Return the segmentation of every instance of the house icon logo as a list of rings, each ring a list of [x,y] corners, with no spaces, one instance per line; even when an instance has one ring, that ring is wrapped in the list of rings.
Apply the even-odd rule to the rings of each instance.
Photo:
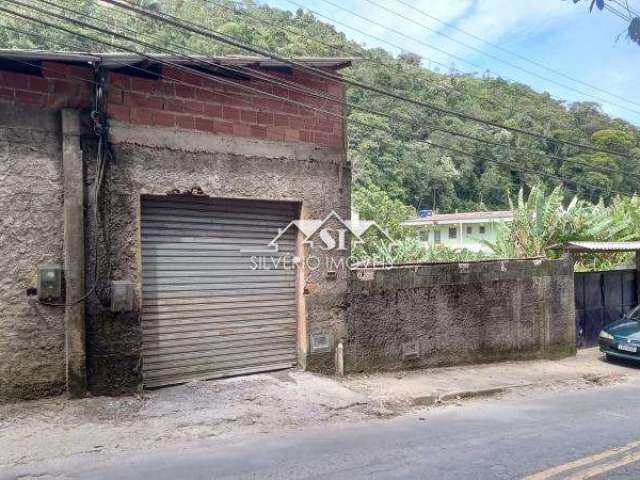
[[[348,251],[347,241],[350,235],[354,243],[359,244],[364,243],[363,235],[371,231],[377,231],[381,238],[393,244],[397,243],[375,221],[362,221],[357,217],[351,220],[345,220],[333,211],[323,219],[309,219],[292,221],[285,227],[278,230],[278,234],[271,240],[263,252],[278,253],[279,249],[278,243],[282,236],[293,228],[297,229],[304,235],[304,244],[312,248],[318,248],[324,251]]]

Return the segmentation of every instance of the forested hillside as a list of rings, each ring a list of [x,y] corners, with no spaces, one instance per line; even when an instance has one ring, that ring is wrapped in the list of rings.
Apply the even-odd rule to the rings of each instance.
[[[392,199],[417,208],[436,208],[442,211],[503,208],[522,186],[527,190],[538,183],[551,187],[563,182],[568,192],[577,191],[582,198],[594,201],[601,197],[608,200],[618,192],[631,193],[637,191],[640,172],[640,132],[627,122],[604,115],[597,104],[589,103],[566,104],[522,85],[487,76],[480,72],[461,74],[454,71],[433,71],[424,67],[421,59],[411,54],[395,56],[381,49],[368,49],[350,40],[331,26],[300,10],[296,13],[258,6],[250,0],[239,3],[222,0],[137,0],[142,4],[212,28],[246,42],[286,55],[353,56],[363,59],[343,74],[409,97],[426,101],[502,124],[538,132],[552,138],[590,144],[609,151],[621,152],[621,156],[573,147],[467,121],[356,88],[349,88],[349,152],[353,167],[353,181],[357,191],[385,192]],[[190,53],[243,53],[201,37],[139,19],[93,0],[56,0],[56,4],[79,10],[86,15],[94,16],[114,30],[133,27],[141,39],[183,53],[182,47],[188,47]],[[0,47],[21,48],[107,50],[114,49],[5,15],[0,20]],[[41,36],[33,37],[8,29],[2,25],[38,32]],[[427,141],[454,148],[457,152],[431,146]],[[384,118],[370,111],[385,112]],[[119,39],[109,38],[114,43],[124,43]],[[30,11],[30,15],[44,16]]]

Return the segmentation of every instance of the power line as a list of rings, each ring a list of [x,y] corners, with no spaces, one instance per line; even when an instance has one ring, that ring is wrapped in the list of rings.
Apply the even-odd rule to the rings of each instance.
[[[230,7],[224,3],[219,3],[214,0],[203,0],[206,2],[223,8],[237,15],[242,15],[251,18],[257,22],[278,28],[279,30],[288,32],[299,37],[302,37],[331,49],[340,51],[342,54],[346,51],[360,56],[363,52],[348,47],[345,45],[339,48],[334,45],[309,37],[303,33],[279,25],[275,22],[266,20],[252,15],[247,11],[242,9],[241,5],[234,4],[237,8]],[[488,98],[471,94],[473,93],[465,92],[463,94],[481,101],[485,101],[496,106],[500,106],[507,108],[524,115],[528,115],[535,119],[548,119],[553,117],[547,115],[542,117],[538,117],[530,112],[519,110],[492,100]],[[368,58],[364,60],[386,68],[392,68],[401,67],[403,64],[391,64]],[[292,0],[284,0],[291,4],[303,8],[304,6]],[[564,158],[559,160],[581,164],[581,162],[568,158]],[[311,9],[306,9],[310,12],[320,17],[329,18]],[[546,154],[547,157],[556,159],[560,159],[550,154]],[[608,169],[605,167],[599,167],[606,171],[613,172],[613,169]],[[427,83],[434,82],[427,79],[422,79]],[[391,44],[389,44],[399,49],[402,49],[402,47]],[[526,149],[523,147],[516,147],[522,150]],[[583,165],[590,166],[584,162]],[[368,35],[364,32],[361,33]]]
[[[209,3],[221,7],[233,13],[248,17],[262,24],[266,24],[288,32],[298,36],[307,38],[303,33],[297,32],[289,28],[282,27],[275,22],[262,19],[250,14],[246,11],[231,7],[226,4],[220,3],[216,3],[212,0],[203,0]],[[549,158],[580,165],[592,170],[607,173],[619,173],[616,169],[603,166],[595,166],[572,158],[560,157],[547,153],[543,153],[535,151],[535,155],[543,155]],[[491,145],[509,147],[509,145],[502,144],[462,134],[428,124],[422,125],[437,130],[447,132],[452,135],[464,137],[485,143]],[[494,102],[486,98],[464,92],[469,96],[480,100],[484,100],[495,105],[500,105],[498,102]],[[331,49],[338,50],[336,46],[311,38],[311,40],[324,46]],[[395,67],[395,65],[368,59],[372,63],[380,65],[387,68]],[[524,147],[513,147],[522,151],[528,151],[531,149]],[[358,55],[362,53],[354,49],[346,49]],[[290,0],[285,0],[289,3],[302,7],[303,6]],[[531,115],[530,112],[524,112],[514,109],[517,112]],[[629,173],[629,175],[636,177],[640,176],[639,174]],[[364,110],[368,110],[354,105],[353,108]],[[323,16],[312,10],[308,10],[316,15]],[[343,46],[340,50],[343,53],[347,46]],[[378,112],[374,113],[385,116],[385,115]]]
[[[575,180],[571,180],[561,177],[548,174],[541,172],[532,172],[537,173],[541,175],[547,176],[551,176],[555,178],[566,180],[570,181],[575,182]],[[433,142],[425,142],[437,148],[442,148],[452,150],[450,147],[445,147],[441,145],[434,144]],[[457,153],[473,157],[474,156],[468,153],[458,150],[453,150]],[[600,187],[592,186],[590,187],[611,193],[611,191],[602,188]],[[491,162],[496,160],[490,159],[484,159]],[[614,192],[616,193],[625,194],[622,192]],[[329,112],[322,112],[326,114]],[[151,58],[155,61],[156,59]],[[390,134],[391,132],[386,131]],[[259,92],[264,93],[265,92]],[[282,99],[285,100],[287,99]],[[497,162],[500,163],[502,162]]]
[[[234,3],[234,8],[225,3],[214,0],[204,0],[206,3],[217,6],[231,12],[235,15],[241,15],[250,18],[258,23],[276,28],[280,30],[311,41],[317,44],[333,50],[337,53],[344,54],[346,51],[360,58],[363,63],[370,63],[388,68],[395,68],[403,66],[401,62],[393,63],[387,63],[368,57],[361,58],[363,53],[369,53],[363,48],[358,49],[349,47],[346,43],[339,46],[333,45],[324,41],[320,38],[311,37],[307,34],[303,32],[294,30],[293,28],[280,25],[273,21],[270,21],[263,18],[258,18],[242,8],[242,6]],[[471,97],[486,101],[495,105],[500,104],[488,98],[484,97],[469,95]],[[427,60],[449,70],[449,66],[431,59]],[[443,88],[443,86],[432,80],[425,79],[425,83],[435,83],[436,87]],[[318,16],[323,16],[311,10],[307,10]],[[286,0],[295,5],[302,5]],[[398,46],[397,49],[404,50],[403,48]]]
[[[390,41],[348,24],[307,7],[293,0],[283,0],[290,4],[306,10],[312,13],[316,16],[324,19],[334,24],[343,26],[348,29],[361,34],[376,41],[401,51],[402,52],[409,52],[421,58],[426,58],[431,63],[433,63],[447,69],[451,69],[454,71],[458,71],[453,66],[446,65],[431,58],[422,56]],[[483,70],[482,66],[463,60],[466,63],[476,68]],[[483,97],[474,97],[482,99],[486,101],[491,101]],[[210,3],[213,0],[203,0]],[[550,117],[541,117],[545,119]],[[530,111],[528,114],[531,115]]]
[[[496,43],[491,42],[452,24],[444,21],[432,15],[404,0],[395,0],[399,3],[424,16],[442,24],[467,36],[481,42],[486,45],[513,56],[519,59],[574,82],[582,85],[594,90],[633,104],[640,106],[640,103],[635,102],[619,95],[610,92],[599,87],[583,81],[554,68],[548,66],[538,61],[525,57],[525,56],[507,49]],[[451,37],[441,32],[431,29],[429,30],[459,43]],[[480,49],[470,46],[468,47],[480,52]],[[364,0],[374,4],[378,4],[371,0]]]
[[[219,3],[214,0],[203,0],[206,2],[220,7],[233,12],[233,14],[245,16],[261,24],[269,25],[270,26],[308,40],[331,49],[340,53],[347,52],[360,57],[363,53],[363,49],[359,50],[343,45],[339,47],[327,43],[317,38],[311,37],[304,33],[291,29],[252,15],[247,11],[237,8],[230,7],[224,3]],[[470,98],[474,98],[482,102],[486,102],[494,106],[509,109],[521,114],[530,116],[530,117],[539,121],[545,121],[551,119],[551,115],[542,115],[537,112],[519,110],[490,98],[468,92],[462,93]],[[385,68],[400,68],[405,66],[400,62],[393,64],[380,61],[372,58],[366,57],[362,60],[367,63],[378,65]],[[428,84],[434,84],[438,89],[446,90],[446,87],[433,80],[426,78],[421,79]],[[432,59],[427,58],[430,62],[448,69],[451,67]],[[406,49],[389,42],[384,42],[402,51]],[[290,0],[284,0],[291,4],[302,7],[302,5]],[[324,16],[312,10],[306,9],[310,12],[317,16],[322,17]]]
[[[629,6],[629,4],[628,0],[625,0],[624,4],[621,0],[610,0],[614,3],[618,5],[622,8],[626,10],[630,17],[631,16],[640,16],[640,13],[635,9]]]
[[[304,64],[298,61],[281,56],[257,46],[247,44],[227,35],[206,28],[192,22],[185,21],[177,17],[167,14],[161,14],[116,0],[103,0],[103,1],[157,20],[162,22],[250,52],[273,59],[316,75],[323,78],[346,84],[408,103],[423,107],[440,113],[452,115],[462,119],[513,132],[552,142],[626,158],[631,158],[627,155],[606,149],[571,141],[552,138],[540,133],[526,130],[521,128],[508,126],[497,122],[485,120],[470,114],[445,108],[428,102],[406,97],[384,89],[359,81],[343,77],[316,67]]]
[[[483,141],[486,143],[488,143],[492,144],[496,146],[505,146],[502,144],[498,144],[494,142],[488,142],[483,139],[478,141]],[[334,112],[329,112],[323,111],[321,112],[327,114],[332,115],[336,115],[332,113]],[[136,42],[136,40],[134,39],[130,39],[130,38],[127,40]],[[158,47],[154,45],[152,47],[157,49]],[[545,174],[541,173],[542,175],[546,175],[548,176],[550,174]],[[458,132],[448,132],[451,133],[455,134]],[[385,130],[388,133],[392,133],[390,132]],[[289,100],[285,99],[283,100],[287,101]],[[306,105],[303,105],[303,107],[306,107]],[[460,151],[457,151],[457,153],[460,153]],[[622,195],[622,192],[618,192],[616,193],[621,193]],[[38,0],[41,1],[46,1],[44,0]],[[172,53],[176,53],[174,52],[169,52]],[[561,159],[559,160],[563,160],[565,159]],[[433,142],[430,143],[433,144]],[[577,162],[580,163],[582,162]],[[582,164],[585,165],[587,164]],[[125,36],[124,38],[126,38]],[[138,43],[140,43],[139,41]],[[341,116],[340,118],[342,118]],[[441,145],[440,147],[442,147]],[[77,21],[76,22],[77,24]]]
[[[211,60],[206,57],[207,53],[199,51],[189,47],[175,44],[146,33],[141,33],[125,26],[120,26],[120,29],[135,35],[140,35],[144,37],[165,42],[165,45],[183,49],[189,51],[199,57],[184,56],[183,59],[191,61],[232,73],[259,79],[278,86],[285,84],[298,91],[305,94],[337,103],[341,105],[345,103],[343,99],[305,86],[299,83],[289,81],[281,77],[278,77],[246,67],[240,66],[232,66]],[[70,12],[77,15],[101,22],[102,20],[86,13],[66,7],[59,6],[48,0],[35,0],[66,12]],[[172,55],[181,54],[175,50],[171,50],[154,44],[146,43],[142,45]],[[91,24],[86,23],[81,26],[92,28],[106,35],[105,30]],[[125,38],[125,39],[132,42],[140,42],[133,37]],[[63,18],[69,21],[75,21],[70,17],[62,17],[58,16],[59,20]],[[41,9],[37,11],[44,13]],[[112,30],[108,34],[113,34]]]
[[[235,82],[229,82],[188,67],[156,58],[126,47],[115,45],[109,42],[82,34],[51,23],[0,7],[0,11],[50,27],[99,43],[111,46],[115,48],[131,52],[152,61],[171,66],[178,69],[203,76],[217,82],[230,83],[237,87],[253,90],[249,87],[240,85]],[[507,166],[512,170],[524,172],[568,182],[579,185],[583,185],[595,190],[611,194],[630,195],[629,193],[612,190],[567,178],[557,175],[529,170],[524,167],[519,168],[511,163],[472,154],[463,150],[438,144],[428,140],[414,139],[415,143],[425,144],[442,150],[449,151],[465,156]],[[365,122],[353,121],[367,128],[381,131],[393,135],[398,132],[381,127],[369,125]],[[313,107],[305,107],[328,115],[340,117],[340,115]],[[62,17],[73,23],[83,23],[67,17]],[[269,94],[282,100],[297,103],[285,98]],[[50,12],[44,13],[56,17],[60,17]],[[13,0],[8,0],[12,3],[20,4]],[[116,36],[127,38],[118,33]],[[269,95],[264,92],[257,91],[258,93]],[[106,31],[105,32],[113,35],[113,32]],[[200,85],[190,84],[200,88]],[[188,84],[188,82],[180,82]]]
[[[621,104],[610,101],[600,97],[564,84],[555,80],[546,77],[490,54],[451,37],[446,37],[457,43],[463,45],[488,57],[540,79],[554,84],[563,88],[574,92],[637,114],[640,114],[640,111],[633,109]],[[463,57],[453,54],[442,48],[436,47],[419,39],[393,28],[387,26],[380,22],[373,20],[350,9],[336,3],[330,0],[319,0],[331,6],[363,20],[393,33],[411,41],[432,49],[463,62],[478,67],[473,63],[468,61]],[[431,29],[409,17],[398,13],[379,4],[372,0],[364,0],[370,3],[409,22],[438,34],[447,35],[432,29]],[[634,103],[634,102],[624,98],[625,102]]]
[[[257,53],[291,64],[296,65],[303,69],[312,71],[322,77],[340,81],[344,79],[335,75],[328,75],[325,71],[283,58],[255,47],[244,44],[240,44],[233,38],[217,32],[213,32],[213,34],[224,37],[228,40],[221,39],[224,42]],[[176,25],[182,28],[202,35],[211,37],[211,31],[205,33],[201,30],[192,30],[198,25],[187,23],[186,27],[179,18],[168,15],[161,16],[153,12],[128,5],[106,0],[107,2],[157,19],[158,15],[166,23]],[[569,144],[598,151],[601,151],[620,156],[625,156],[617,152],[612,152],[599,148],[582,144],[549,138],[541,134],[526,131],[512,127],[507,127],[497,124],[493,124],[494,128],[502,128],[539,137],[543,137],[549,140],[559,143]],[[373,87],[348,80],[344,82],[370,89]],[[413,103],[417,102],[416,100],[408,99],[395,95],[396,98]],[[392,97],[395,94],[378,90],[379,94],[385,94]],[[442,108],[431,105],[427,106],[437,110]],[[426,104],[424,102],[420,102],[421,106]],[[462,115],[457,111],[458,116]]]
[[[266,111],[254,106],[250,101],[225,94],[216,90],[209,89],[201,85],[187,82],[174,77],[163,74],[163,78],[174,84],[192,87],[197,87],[207,92],[214,93],[227,98],[240,100],[260,112],[266,112]],[[142,67],[140,67],[125,60],[114,60],[114,62],[119,64],[123,67],[131,68],[144,74],[155,75],[158,73]],[[47,39],[44,35],[31,31],[20,29],[12,26],[2,25],[5,28],[22,34],[31,36],[42,39]],[[53,70],[52,68],[13,58],[12,61],[18,63],[34,68],[40,68],[44,71]],[[85,82],[97,85],[97,82],[82,77],[66,74],[65,78],[73,79],[80,82]],[[102,41],[79,33],[74,34],[101,44]],[[181,65],[169,62],[164,63],[178,69]],[[0,11],[4,11],[16,16],[18,14],[7,10],[0,7]],[[206,78],[215,81],[220,81],[220,79],[207,75]],[[31,17],[23,16],[30,21],[42,23]],[[115,48],[120,47],[110,43],[104,43]],[[82,45],[74,44],[77,48],[82,49]],[[242,88],[241,85],[233,84]],[[149,59],[154,59],[154,57],[149,57]],[[186,71],[183,67],[181,70]]]
[[[399,123],[403,123],[415,129],[427,127],[432,130],[497,147],[512,149],[511,145],[488,140],[480,137],[455,131],[444,127],[423,122],[419,124],[413,120],[399,117],[388,113],[352,104],[341,98],[320,92],[281,78],[263,74],[252,69],[240,67],[236,68],[225,66],[217,62],[212,62],[205,60],[197,59],[199,63],[205,63],[235,73],[248,74],[252,76],[279,86],[284,85],[308,95],[323,99],[358,110],[392,120]],[[515,146],[513,148],[517,150],[556,160],[565,163],[580,165],[594,171],[602,173],[619,173],[615,168],[594,166],[580,160],[556,156],[550,153],[534,151],[528,148]],[[79,15],[100,21],[95,17],[82,12],[53,4],[47,0],[36,0],[64,11],[69,11]],[[145,44],[145,46],[171,54],[180,53],[173,50],[168,50],[153,44]],[[186,47],[181,47],[200,55],[203,53]],[[124,27],[129,33],[138,34],[135,30]],[[640,177],[640,174],[629,173],[630,175]],[[150,35],[142,34],[146,37],[156,38]],[[81,26],[93,27],[87,23]],[[188,59],[193,59],[193,57],[184,57]],[[340,120],[344,120],[341,115]]]
[[[610,5],[606,4],[605,5],[605,9],[610,12],[615,16],[621,19],[626,23],[631,21],[631,18],[626,16],[625,14],[614,7]]]
[[[211,75],[197,69],[189,67],[138,51],[121,45],[117,45],[99,38],[89,36],[46,21],[0,7],[0,10],[15,16],[53,28],[90,40],[95,43],[99,43],[135,54],[150,61],[169,66],[184,71],[188,71],[196,76],[244,90],[293,104],[309,110],[317,111],[326,115],[332,115],[344,121],[343,115],[313,107],[307,104],[235,82]],[[105,35],[118,37],[134,44],[171,54],[178,53],[156,45],[149,44],[121,34],[79,21],[75,19],[54,13],[45,11],[36,7],[30,6],[28,8],[64,21],[94,30]],[[183,56],[182,60],[199,63],[207,63],[202,60],[193,57]],[[179,82],[187,86],[202,88],[203,86],[187,82],[181,81]],[[23,6],[20,2],[13,0],[6,0],[11,3]],[[140,69],[150,74],[157,74],[147,69]],[[238,99],[246,103],[255,108],[248,100]],[[236,71],[230,67],[223,68]],[[45,3],[47,0],[37,0]],[[203,88],[206,91],[214,91]],[[128,65],[133,68],[138,67]]]

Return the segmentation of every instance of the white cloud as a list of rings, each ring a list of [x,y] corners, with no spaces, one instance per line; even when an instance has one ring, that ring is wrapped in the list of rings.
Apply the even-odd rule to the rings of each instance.
[[[581,10],[571,2],[555,0],[517,1],[509,0],[477,0],[473,14],[462,20],[458,25],[462,29],[486,39],[494,42],[506,36],[516,36],[521,37],[541,32],[550,28],[566,18],[580,14]]]
[[[554,0],[402,0],[413,5],[415,9],[406,6],[395,0],[373,0],[379,7],[364,0],[295,0],[299,3],[339,22],[336,27],[354,39],[370,46],[379,46],[398,54],[403,49],[448,65],[455,63],[462,71],[475,69],[452,57],[475,57],[477,53],[428,29],[444,32],[462,42],[484,49],[489,48],[481,42],[454,30],[417,12],[421,10],[445,22],[451,23],[475,35],[495,43],[506,37],[518,38],[537,33],[551,27],[557,22],[571,15],[576,15],[580,9],[571,3]],[[291,9],[297,8],[285,0],[274,0],[268,4]],[[348,13],[340,7],[351,10],[355,15]],[[396,12],[401,15],[392,14],[389,10]],[[445,50],[449,55],[438,50]]]
[[[555,0],[520,1],[508,0],[420,0],[413,3],[416,8],[490,42],[500,42],[505,38],[522,38],[550,28],[555,24],[569,16],[578,14],[578,9],[572,3]],[[433,20],[395,1],[385,1],[384,5],[410,19],[405,19],[378,8],[373,7],[361,10],[365,16],[396,30],[401,31],[403,36],[375,26],[376,35],[418,53],[442,62],[460,64],[460,60],[453,59],[452,56],[467,57],[476,56],[476,52],[462,45],[430,31],[426,27],[445,33],[463,43],[483,49],[488,48],[485,44]],[[353,4],[368,4],[363,0],[353,0]],[[444,50],[452,55],[447,55],[437,50]],[[359,23],[366,26],[366,22],[360,20]],[[435,46],[435,50],[424,44]],[[407,39],[413,36],[417,41]]]
[[[292,2],[285,0],[263,0],[263,3],[291,10],[296,10],[298,4],[303,6],[322,15],[319,20],[334,24],[338,30],[347,34],[350,38],[372,47],[382,47],[397,54],[401,49],[415,51],[422,47],[410,41],[407,37],[415,37],[424,42],[429,35],[424,26],[440,30],[441,25],[427,18],[421,17],[413,10],[395,1],[383,0],[372,0],[377,4],[397,12],[404,16],[418,20],[420,24],[416,25],[375,5],[363,0],[296,0]],[[423,0],[416,2],[412,2],[415,6],[432,14],[445,21],[452,21],[468,10],[475,0],[436,0],[430,1]],[[391,30],[401,31],[401,35],[393,32]],[[396,44],[399,48],[395,48],[388,43]],[[381,40],[373,38],[378,36]]]
[[[476,36],[589,83],[634,98],[639,64],[629,60],[637,57],[637,45],[629,46],[623,42],[615,43],[615,38],[621,28],[618,19],[601,12],[588,13],[588,2],[576,5],[569,0],[401,0],[435,17],[452,24]],[[372,0],[380,5],[376,6],[365,0],[291,0],[342,23],[335,28],[346,33],[348,37],[372,47],[381,47],[396,54],[403,50],[421,55],[429,67],[428,58],[448,67],[454,65],[459,71],[474,72],[491,71],[505,78],[522,81],[537,89],[568,100],[590,100],[603,94],[500,51],[429,18],[395,0]],[[435,30],[535,73],[533,75],[490,58],[435,33],[429,29]],[[296,11],[290,0],[259,0],[275,6]],[[603,104],[609,113],[622,114],[624,110],[612,104],[622,101],[609,99]],[[637,120],[638,116],[627,111],[624,116]],[[394,15],[380,6],[393,10],[401,15]],[[591,92],[591,96],[582,94],[576,90]],[[349,14],[339,7],[350,10],[357,15]],[[359,33],[346,27],[358,28]],[[561,83],[574,88],[562,87]]]

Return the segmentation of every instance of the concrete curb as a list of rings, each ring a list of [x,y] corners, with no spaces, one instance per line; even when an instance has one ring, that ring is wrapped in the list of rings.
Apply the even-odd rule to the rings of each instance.
[[[458,400],[467,400],[475,398],[491,397],[519,388],[531,386],[536,384],[524,384],[520,385],[516,385],[475,390],[464,390],[445,394],[438,396],[422,396],[413,398],[408,402],[413,406],[432,406]]]
[[[515,390],[525,388],[547,386],[555,386],[582,380],[593,385],[604,385],[605,381],[612,380],[623,381],[626,377],[623,375],[597,374],[582,377],[558,380],[550,382],[537,382],[518,384],[474,390],[464,390],[438,395],[420,396],[409,399],[408,404],[417,407],[428,407],[460,400],[468,400],[478,398],[487,398],[514,391]]]

